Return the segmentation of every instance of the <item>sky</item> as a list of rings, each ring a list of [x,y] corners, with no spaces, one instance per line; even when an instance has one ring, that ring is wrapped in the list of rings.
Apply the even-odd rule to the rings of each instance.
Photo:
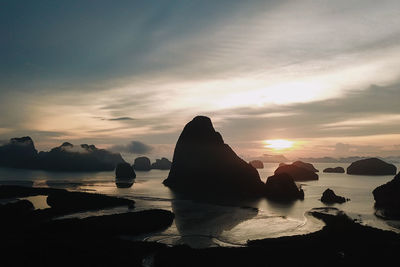
[[[38,149],[45,150],[67,141],[75,144],[88,143],[130,154],[147,154],[151,157],[171,156],[177,139],[185,124],[197,115],[209,116],[228,144],[239,154],[247,158],[264,154],[284,154],[290,157],[349,156],[360,155],[387,156],[400,154],[400,2],[367,0],[273,1],[196,1],[151,0],[141,1],[36,1],[2,0],[0,6],[0,140],[29,135],[33,138]],[[283,139],[292,141],[294,146],[289,149],[277,150],[268,147],[267,140]]]

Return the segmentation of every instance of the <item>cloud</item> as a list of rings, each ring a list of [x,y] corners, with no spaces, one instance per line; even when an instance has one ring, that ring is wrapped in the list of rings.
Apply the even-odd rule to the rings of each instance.
[[[131,121],[136,119],[129,117],[119,117],[117,118],[113,118],[107,119],[110,121]]]
[[[111,147],[110,150],[123,153],[138,154],[146,154],[152,151],[153,149],[153,147],[139,141],[131,141],[129,144],[125,145],[116,145]]]
[[[335,153],[340,154],[347,154],[350,150],[350,145],[348,144],[341,143],[337,143],[335,146]]]

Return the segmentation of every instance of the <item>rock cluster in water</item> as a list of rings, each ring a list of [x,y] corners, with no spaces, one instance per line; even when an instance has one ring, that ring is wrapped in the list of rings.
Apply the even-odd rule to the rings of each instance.
[[[152,163],[151,167],[152,169],[169,170],[171,168],[172,164],[172,162],[168,160],[169,159],[162,157],[164,158],[158,159],[156,159],[156,162]]]
[[[397,170],[395,165],[386,162],[380,159],[376,158],[371,158],[367,159],[364,159],[353,162],[347,169],[347,174],[358,175],[395,175]]]
[[[8,167],[34,169],[57,171],[99,171],[114,170],[118,163],[124,162],[120,154],[112,153],[103,149],[99,149],[92,145],[83,144],[79,146],[75,146],[70,143],[66,142],[59,146],[54,148],[47,152],[37,152],[34,145],[33,140],[29,137],[22,137],[20,138],[13,138],[7,143],[0,146],[0,166]]]
[[[335,167],[333,168],[327,168],[322,171],[325,173],[345,173],[345,171],[343,167]]]
[[[321,196],[321,201],[328,204],[339,203],[343,203],[349,200],[344,197],[336,195],[333,190],[332,190],[328,188],[323,193],[322,198]]]
[[[172,162],[166,158],[164,157],[160,159],[156,159],[155,163],[151,163],[150,159],[147,157],[143,156],[135,159],[133,166],[134,169],[140,171],[148,171],[152,169],[167,170],[171,169]]]
[[[143,157],[139,157],[134,160],[133,168],[136,170],[141,171],[147,171],[151,170],[151,163],[149,158],[142,156]]]

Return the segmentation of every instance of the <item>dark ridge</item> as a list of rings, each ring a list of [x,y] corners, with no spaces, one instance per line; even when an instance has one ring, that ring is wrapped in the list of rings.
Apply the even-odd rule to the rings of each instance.
[[[347,169],[347,174],[358,175],[395,175],[396,173],[396,166],[392,164],[387,163],[384,161],[380,159],[376,158],[367,158],[369,159],[364,159],[353,162]]]
[[[327,168],[322,171],[325,173],[345,173],[345,171],[343,167],[336,167],[334,168]]]

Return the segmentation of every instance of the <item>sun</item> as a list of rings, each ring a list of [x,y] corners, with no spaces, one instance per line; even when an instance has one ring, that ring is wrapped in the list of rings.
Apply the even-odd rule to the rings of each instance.
[[[271,140],[265,140],[265,143],[268,144],[264,146],[267,148],[270,148],[276,150],[282,150],[292,148],[294,144],[294,141],[292,141],[281,139],[275,139]]]

